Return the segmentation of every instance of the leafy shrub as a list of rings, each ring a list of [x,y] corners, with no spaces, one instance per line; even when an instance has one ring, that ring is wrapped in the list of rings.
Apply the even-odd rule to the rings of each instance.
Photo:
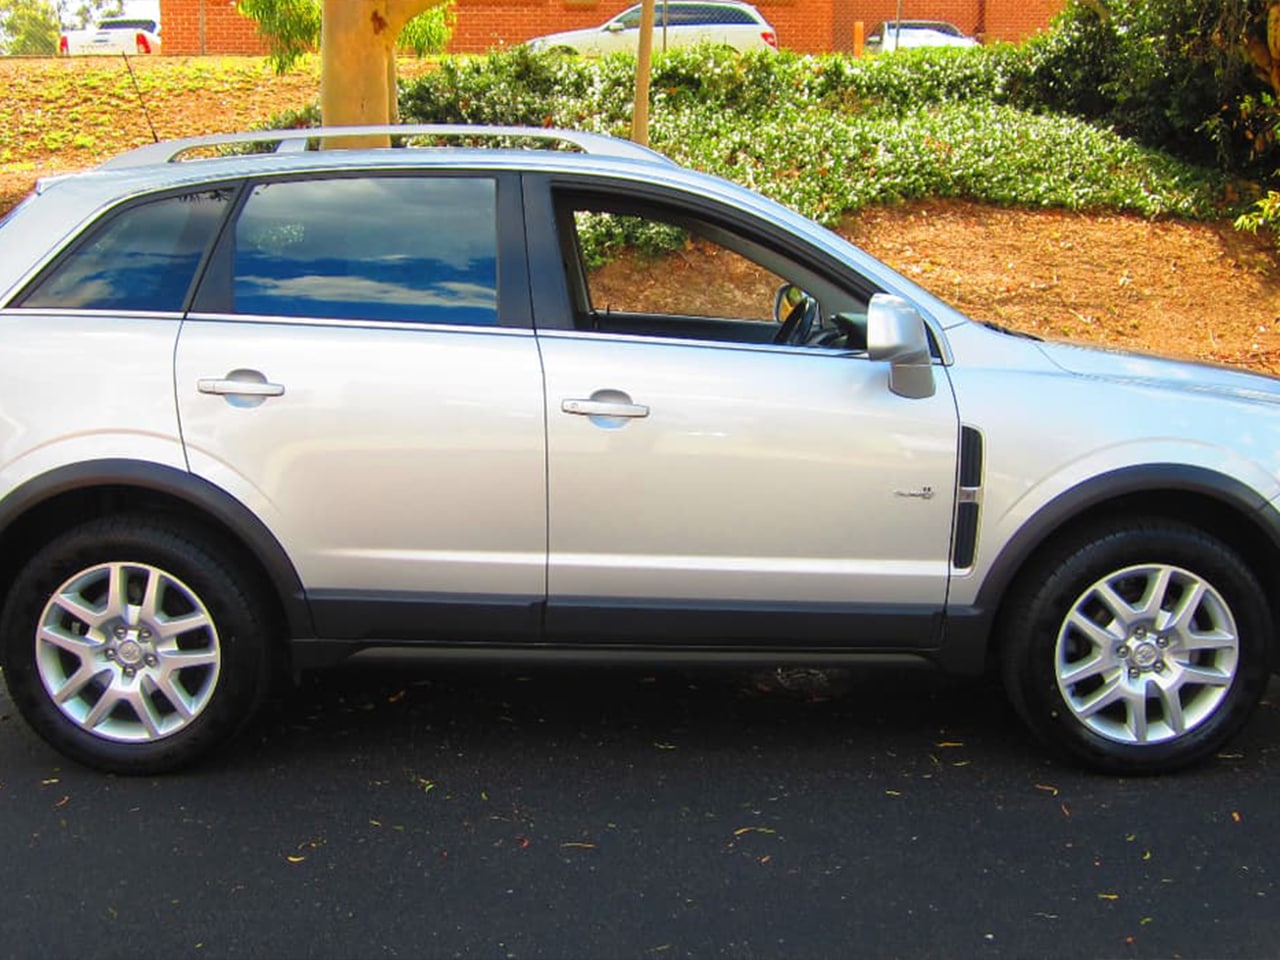
[[[1252,31],[1266,28],[1266,0],[1070,0],[1051,31],[1026,43],[1026,59],[1016,102],[1031,108],[1071,113],[1115,127],[1119,132],[1197,163],[1215,164],[1225,170],[1258,173],[1274,165],[1268,158],[1276,145],[1270,133],[1280,115],[1273,96],[1253,71],[1245,50]]]
[[[1253,206],[1234,221],[1234,225],[1237,229],[1256,234],[1260,228],[1266,228],[1271,234],[1274,242],[1280,248],[1280,193],[1272,190],[1256,202]]]
[[[828,224],[868,204],[931,196],[968,197],[1004,204],[1133,210],[1148,215],[1204,216],[1215,212],[1217,178],[1081,120],[1020,110],[1007,102],[1024,97],[1028,63],[1021,49],[1001,44],[991,48],[914,50],[868,60],[788,54],[739,56],[711,49],[673,51],[656,57],[651,83],[653,104],[650,136],[653,146],[680,162],[745,184]],[[511,123],[567,127],[625,135],[629,127],[635,60],[623,54],[592,62],[518,49],[481,58],[449,60],[405,89],[400,102],[405,121]]]

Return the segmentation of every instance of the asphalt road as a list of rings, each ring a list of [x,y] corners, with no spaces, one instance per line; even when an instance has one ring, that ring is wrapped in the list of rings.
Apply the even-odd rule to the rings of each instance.
[[[1264,957],[1280,955],[1280,684],[1275,684],[1249,730],[1213,763],[1164,779],[1110,779],[1087,774],[1045,758],[991,687],[904,672],[858,674],[845,695],[823,702],[756,688],[740,675],[649,671],[450,671],[325,674],[272,704],[232,749],[188,774],[152,779],[107,778],[66,764],[32,735],[0,693],[0,957],[472,957],[635,958],[990,957]]]

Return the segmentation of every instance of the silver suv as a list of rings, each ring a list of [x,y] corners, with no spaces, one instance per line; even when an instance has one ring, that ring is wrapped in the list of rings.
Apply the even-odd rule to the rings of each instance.
[[[926,660],[956,674],[1000,670],[1017,709],[1037,735],[1078,760],[1109,771],[1166,771],[1209,756],[1246,722],[1267,682],[1275,653],[1280,545],[1280,386],[1258,375],[1039,341],[971,321],[832,233],[743,188],[686,170],[629,143],[579,133],[397,127],[406,136],[521,136],[577,149],[461,148],[307,152],[308,130],[254,135],[280,144],[275,152],[210,157],[229,137],[144,146],[88,173],[46,182],[0,225],[3,415],[0,419],[0,654],[11,695],[30,725],[66,755],[105,770],[138,773],[176,768],[229,738],[251,715],[273,674],[378,657],[834,665],[871,660]]]

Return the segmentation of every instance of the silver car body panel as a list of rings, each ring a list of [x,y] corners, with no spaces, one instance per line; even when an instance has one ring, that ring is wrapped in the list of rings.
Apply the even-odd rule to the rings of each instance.
[[[973,603],[1002,548],[1042,509],[1069,491],[1096,478],[1150,465],[1177,466],[1230,478],[1268,501],[1280,496],[1280,384],[1270,378],[1208,366],[1036,341],[1003,334],[972,323],[948,331],[956,359],[950,370],[962,421],[980,428],[985,439],[987,472],[984,478],[982,520],[975,563],[971,569],[953,576],[950,602],[959,605]]]
[[[887,367],[858,356],[788,347],[710,346],[704,343],[552,332],[540,335],[548,398],[550,599],[566,596],[910,604],[940,607],[945,600],[956,467],[957,416],[944,375],[934,398],[906,401],[887,390]],[[610,394],[628,396],[648,413],[620,422],[565,413],[564,402]]]
[[[5,383],[5,400],[0,412],[0,491],[7,492],[66,465],[122,458],[186,469],[173,399],[172,358],[180,323],[178,316],[109,314],[86,315],[69,311],[31,311],[3,315],[4,349],[0,351],[0,379]],[[102,323],[104,315],[111,320],[109,329]]]
[[[545,593],[546,503],[542,383],[534,337],[527,331],[317,321],[313,324],[195,317],[184,323],[176,358],[176,391],[191,471],[232,494],[264,521],[290,555],[306,588],[474,594],[487,592],[540,597]],[[198,382],[248,370],[283,388],[283,395],[251,400],[199,392]]]

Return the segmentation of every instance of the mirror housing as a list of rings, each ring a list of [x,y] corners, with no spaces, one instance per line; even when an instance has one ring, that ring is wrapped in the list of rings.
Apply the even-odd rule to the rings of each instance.
[[[868,305],[868,356],[873,361],[889,361],[889,387],[893,393],[912,399],[923,399],[934,395],[936,388],[927,332],[923,319],[917,310],[904,298],[887,294],[875,294]]]
[[[603,31],[616,34],[621,32],[627,28],[620,22],[612,21],[604,25]]]

